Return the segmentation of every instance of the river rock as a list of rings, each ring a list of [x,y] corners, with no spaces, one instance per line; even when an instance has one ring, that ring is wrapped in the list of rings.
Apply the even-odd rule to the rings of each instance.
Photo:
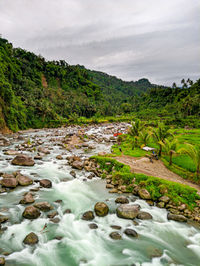
[[[159,198],[159,201],[166,203],[167,203],[171,200],[170,199],[168,196],[164,195],[163,196]]]
[[[58,155],[57,154],[56,159],[60,160],[64,160],[63,159],[62,155]]]
[[[121,226],[115,225],[113,225],[109,226],[113,229],[117,230],[121,230]]]
[[[187,222],[187,218],[185,216],[181,215],[174,214],[168,213],[167,218],[168,220],[172,220],[180,222]]]
[[[70,170],[70,175],[74,177],[75,179],[76,177],[76,173],[73,169],[71,172]]]
[[[13,188],[15,188],[18,184],[18,182],[16,178],[3,178],[1,181],[1,183],[2,187]]]
[[[109,211],[109,209],[107,205],[108,204],[106,204],[103,202],[99,202],[95,204],[94,210],[97,216],[103,217],[107,215]]]
[[[153,218],[151,214],[147,212],[139,212],[139,214],[137,216],[138,219],[144,220],[148,220]]]
[[[34,207],[35,207],[40,210],[46,212],[47,212],[53,209],[53,207],[49,204],[51,203],[49,203],[45,201],[46,202],[39,202],[35,204],[34,203]]]
[[[11,174],[5,173],[1,176],[4,178],[15,178],[14,174]]]
[[[97,229],[98,227],[98,225],[94,223],[92,223],[88,225],[90,229]]]
[[[1,266],[5,265],[5,258],[4,257],[0,257],[0,264]]]
[[[66,209],[64,212],[64,214],[70,214],[71,213],[71,209]]]
[[[28,234],[23,241],[24,244],[31,245],[37,244],[39,240],[38,237],[35,233],[32,232]]]
[[[58,212],[56,211],[54,211],[50,213],[46,216],[49,218],[54,218],[57,214],[58,216]]]
[[[43,147],[39,147],[38,150],[39,153],[47,154],[51,154],[49,153],[51,152]]]
[[[38,182],[40,182],[40,186],[44,187],[45,188],[51,188],[52,186],[52,182],[50,180],[46,179],[43,179]]]
[[[26,155],[22,154],[19,155],[18,155],[12,160],[11,164],[15,165],[26,166],[33,166],[35,164],[34,160],[30,157]]]
[[[132,229],[127,228],[127,230],[126,228],[124,232],[127,236],[132,237],[138,237],[138,235],[136,231]]]
[[[14,150],[8,150],[4,152],[5,155],[9,155],[13,156],[14,155],[15,156],[20,154],[18,151]]]
[[[146,200],[150,200],[151,198],[151,196],[149,192],[145,189],[139,189],[138,194],[140,197],[141,198]]]
[[[128,219],[132,219],[136,218],[139,212],[140,208],[140,206],[138,205],[133,205],[123,204],[119,206],[116,210],[117,216],[121,218]]]
[[[19,185],[23,186],[27,186],[33,184],[33,180],[30,178],[26,176],[20,175],[19,174],[16,178],[19,184]]]
[[[7,216],[1,215],[0,216],[0,224],[5,222],[8,221],[9,218]]]
[[[71,167],[79,170],[82,170],[84,166],[84,163],[81,161],[77,160],[73,162],[72,162],[71,166],[73,166]]]
[[[35,201],[33,197],[33,194],[29,192],[28,192],[20,202],[20,204],[28,204],[36,202]]]
[[[60,219],[57,217],[53,218],[50,218],[50,221],[57,224],[58,223],[60,222]]]
[[[41,213],[40,212],[36,207],[32,206],[27,206],[29,207],[26,207],[22,215],[24,218],[31,219],[35,219],[39,217]]]
[[[92,211],[89,211],[85,212],[82,216],[82,220],[87,220],[85,221],[93,220],[94,219],[94,215]]]
[[[129,201],[127,197],[123,196],[119,197],[114,201],[117,203],[125,204],[129,203]]]
[[[117,232],[111,232],[109,236],[113,239],[116,240],[120,240],[122,238],[121,235]]]

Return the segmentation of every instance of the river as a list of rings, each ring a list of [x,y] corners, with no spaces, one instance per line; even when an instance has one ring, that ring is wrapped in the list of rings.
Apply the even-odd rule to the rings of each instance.
[[[97,142],[89,139],[88,144],[95,146],[95,149],[87,151],[83,148],[68,151],[59,145],[61,138],[70,132],[77,133],[78,126],[58,129],[35,130],[20,133],[21,140],[15,137],[19,135],[6,136],[11,144],[6,147],[0,147],[0,172],[9,173],[19,170],[23,174],[35,179],[41,179],[46,178],[51,180],[53,185],[50,189],[42,188],[34,193],[35,202],[48,201],[58,213],[59,223],[52,223],[44,212],[38,219],[30,221],[21,217],[25,207],[19,203],[25,192],[39,185],[35,182],[30,187],[18,187],[12,191],[0,194],[0,214],[9,216],[9,221],[1,225],[8,228],[0,234],[0,253],[7,252],[6,265],[11,266],[74,266],[78,265],[97,266],[125,266],[131,265],[142,266],[153,265],[157,266],[162,265],[175,265],[196,266],[200,265],[200,230],[190,225],[167,220],[167,211],[153,206],[149,206],[145,201],[129,195],[130,203],[134,202],[140,204],[142,210],[149,212],[153,216],[153,220],[137,220],[138,226],[131,221],[118,218],[115,213],[117,205],[114,201],[118,195],[109,193],[105,186],[105,181],[96,177],[91,180],[87,179],[88,173],[83,170],[76,170],[77,177],[73,178],[70,174],[72,168],[67,163],[66,157],[75,154],[85,158],[103,151],[109,153],[112,143],[107,141]],[[3,149],[15,149],[19,145],[24,142],[23,138],[35,141],[39,140],[50,150],[50,154],[44,156],[42,160],[35,160],[36,164],[31,167],[14,166],[10,163],[13,156],[4,155]],[[103,201],[108,205],[110,210],[108,215],[104,217],[96,217],[92,222],[81,220],[82,214],[86,211],[94,209],[95,202]],[[103,126],[89,127],[85,128],[85,134],[94,134],[100,138],[108,138],[113,135],[113,126],[105,125]],[[35,232],[39,238],[39,243],[34,246],[25,246],[22,241],[29,232]],[[117,225],[121,227],[119,231],[122,236],[122,240],[112,240],[109,235],[113,230],[110,225]],[[131,238],[122,233],[127,228],[131,228],[137,231],[139,238]],[[88,227],[91,222],[97,224],[98,228],[93,230]],[[38,152],[25,150],[25,153],[34,156]],[[56,159],[56,155],[62,155],[64,159],[60,160]],[[71,209],[71,213],[64,214],[65,209]],[[127,126],[123,124],[115,126],[121,128]],[[47,229],[41,232],[46,223]],[[55,200],[63,200],[57,204]]]

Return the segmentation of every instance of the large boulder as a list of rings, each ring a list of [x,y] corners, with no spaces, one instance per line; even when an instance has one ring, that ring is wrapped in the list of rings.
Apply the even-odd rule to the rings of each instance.
[[[23,241],[24,244],[31,245],[37,244],[39,240],[38,237],[35,233],[32,232],[28,234]]]
[[[94,219],[94,215],[92,211],[89,211],[85,212],[82,216],[82,220],[84,220],[89,221]]]
[[[139,214],[137,216],[138,219],[144,220],[148,220],[153,218],[151,214],[147,212],[139,212]]]
[[[136,218],[139,212],[140,208],[140,206],[135,204],[133,205],[123,204],[119,206],[116,210],[117,216],[121,218],[128,219],[132,219]]]
[[[146,200],[150,200],[151,198],[151,196],[149,192],[145,189],[139,189],[138,194],[140,197],[141,198]]]
[[[187,222],[187,218],[185,216],[181,215],[174,214],[170,213],[168,213],[167,218],[168,220],[172,220],[180,222]]]
[[[16,178],[19,184],[19,185],[23,186],[27,186],[33,184],[33,180],[27,176],[20,175],[19,174]]]
[[[36,202],[35,201],[33,197],[33,194],[29,192],[28,192],[20,202],[20,204],[28,204]]]
[[[46,202],[39,202],[35,204],[34,203],[34,207],[35,207],[40,210],[46,212],[51,210],[54,208],[49,204],[51,203],[49,203],[45,201]]]
[[[164,195],[163,196],[159,198],[159,201],[166,203],[167,203],[171,200],[170,199],[168,196]]]
[[[21,154],[19,155],[18,155],[13,159],[11,163],[14,165],[27,166],[33,166],[35,163],[33,159],[31,159],[33,158],[23,154]]]
[[[115,200],[116,203],[125,204],[129,203],[129,201],[127,197],[123,196],[119,197]]]
[[[103,202],[99,202],[95,204],[94,210],[97,216],[98,216],[102,217],[107,215],[109,211],[109,210],[108,206]]]
[[[26,207],[22,215],[24,218],[31,219],[35,219],[39,217],[41,213],[40,212],[36,207],[32,206],[27,206],[29,207]]]
[[[1,181],[1,183],[2,187],[13,188],[15,188],[18,184],[18,182],[16,178],[3,178]]]
[[[44,187],[45,188],[51,188],[52,186],[52,182],[50,180],[46,179],[42,179],[41,181],[40,179],[40,186]]]
[[[136,231],[132,229],[127,228],[127,230],[126,228],[124,232],[127,236],[132,237],[138,237],[138,235]]]

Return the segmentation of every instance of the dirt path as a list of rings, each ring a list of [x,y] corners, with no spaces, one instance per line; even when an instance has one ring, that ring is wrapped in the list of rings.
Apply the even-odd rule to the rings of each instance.
[[[140,158],[136,158],[124,155],[120,157],[115,157],[113,158],[120,162],[130,166],[132,171],[136,173],[142,173],[149,176],[153,176],[161,178],[167,180],[176,182],[187,185],[194,188],[200,193],[200,186],[182,178],[176,174],[172,172],[166,168],[162,161],[158,160],[159,161],[155,160],[154,159],[152,164],[149,159],[144,157]]]

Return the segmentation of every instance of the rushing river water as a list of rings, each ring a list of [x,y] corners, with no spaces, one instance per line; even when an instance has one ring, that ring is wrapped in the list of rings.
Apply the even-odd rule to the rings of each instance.
[[[65,157],[75,154],[88,157],[101,151],[109,152],[112,144],[108,142],[96,143],[90,139],[89,144],[95,145],[95,149],[86,153],[83,148],[71,151],[67,151],[57,144],[60,138],[70,131],[77,131],[77,127],[68,129],[32,131],[20,134],[26,138],[40,139],[51,149],[51,153],[45,156],[42,161],[37,161],[33,167],[24,167],[11,165],[10,160],[13,156],[4,155],[4,147],[0,147],[0,172],[11,173],[19,169],[24,174],[36,179],[48,178],[54,183],[51,189],[42,188],[34,195],[35,201],[47,201],[53,205],[54,209],[58,211],[60,223],[52,223],[44,212],[37,220],[22,219],[22,213],[25,207],[19,203],[25,193],[31,188],[38,187],[38,183],[25,187],[19,187],[10,192],[0,194],[0,213],[9,216],[10,220],[1,227],[8,227],[0,236],[0,253],[7,252],[11,254],[6,257],[6,265],[29,266],[69,266],[82,265],[99,266],[134,265],[139,266],[156,265],[173,265],[200,266],[200,230],[187,224],[167,220],[167,211],[156,207],[151,207],[144,201],[133,197],[129,195],[130,201],[140,204],[142,210],[151,213],[153,220],[137,220],[138,226],[134,225],[132,221],[118,218],[115,213],[117,205],[115,201],[117,195],[108,193],[105,187],[105,181],[98,178],[87,179],[88,173],[84,171],[76,171],[77,178],[73,178],[70,174],[72,168],[67,164],[67,160],[57,160],[56,156],[63,153]],[[81,216],[86,211],[94,209],[94,204],[99,201],[106,202],[110,210],[108,215],[104,217],[96,217],[92,222],[98,224],[98,229],[92,229],[88,226],[91,222],[82,220]],[[23,240],[29,232],[35,232],[39,238],[39,243],[32,247],[23,244]],[[108,234],[114,231],[110,225],[121,225],[122,240],[112,240]],[[105,126],[86,129],[86,133],[109,138],[111,134],[104,135]],[[137,231],[139,238],[131,238],[122,233],[127,228],[131,228]],[[23,142],[10,138],[12,144],[6,148],[10,149]],[[65,209],[71,209],[71,214],[64,214]],[[47,231],[40,232],[45,224],[47,224]],[[37,152],[29,152],[24,153],[34,156]],[[62,200],[62,203],[55,203],[56,200]],[[54,137],[55,141],[50,141]]]

